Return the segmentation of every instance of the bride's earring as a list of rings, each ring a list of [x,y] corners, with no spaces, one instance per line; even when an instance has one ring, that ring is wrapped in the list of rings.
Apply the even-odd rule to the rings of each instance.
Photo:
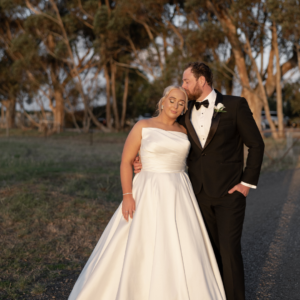
[[[161,108],[162,109],[165,107],[162,105]]]
[[[184,113],[184,111],[182,111],[181,115],[185,114]]]

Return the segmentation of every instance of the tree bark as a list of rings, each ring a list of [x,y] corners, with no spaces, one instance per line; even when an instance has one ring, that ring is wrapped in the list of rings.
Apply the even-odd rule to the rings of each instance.
[[[119,114],[118,111],[116,95],[116,65],[111,61],[111,79],[112,85],[111,84],[112,91],[113,103],[113,107],[115,126],[116,130],[119,130],[120,128]]]
[[[168,45],[167,46],[167,42],[166,38],[167,39],[165,31],[163,33],[163,43],[164,55],[164,59],[165,65],[167,65],[168,55],[167,49]]]
[[[269,106],[267,97],[263,84],[262,78],[259,71],[255,60],[253,57],[251,49],[250,43],[247,37],[246,38],[246,45],[245,49],[248,54],[250,59],[252,63],[252,65],[257,77],[260,90],[264,108],[265,110],[266,117],[269,123],[272,133],[273,138],[277,139],[278,137],[278,135],[274,123],[271,118]]]
[[[281,78],[280,59],[278,45],[278,41],[277,30],[275,22],[273,22],[273,29],[274,33],[273,44],[274,49],[276,58],[276,88],[277,108],[278,128],[278,135],[279,139],[284,137],[284,133],[283,112],[282,92],[281,85]]]
[[[64,122],[65,111],[64,106],[64,100],[62,92],[59,86],[59,82],[56,75],[55,71],[55,67],[53,64],[51,67],[51,78],[54,92],[55,106],[54,108],[53,103],[50,103],[50,107],[53,113],[54,118],[53,131],[58,133],[62,131],[63,130]]]
[[[129,72],[127,69],[125,72],[124,93],[123,94],[122,109],[121,126],[121,128],[124,128],[125,122],[126,113],[127,105],[128,90],[129,80]]]
[[[1,122],[0,123],[1,127],[0,125],[1,129],[3,127],[4,129],[5,123],[4,119],[5,121],[5,119],[4,105],[2,102],[1,109]]]
[[[298,65],[299,73],[300,71],[300,45],[298,44],[296,44],[297,57]]]
[[[276,88],[276,74],[274,75],[274,68],[273,64],[274,54],[273,42],[272,45],[269,57],[269,62],[267,70],[267,77],[265,85],[265,89],[268,97],[270,97],[274,92]],[[296,53],[289,60],[282,64],[281,69],[281,76],[283,76],[289,71],[297,66],[297,62]]]
[[[232,73],[227,72],[229,78],[227,79],[225,85],[226,83],[225,89],[226,87],[226,92],[228,95],[232,95],[233,91],[233,83],[234,77]],[[231,50],[231,54],[230,57],[226,63],[227,67],[232,70],[234,70],[235,66],[235,58]]]
[[[107,65],[105,65],[104,68],[104,73],[106,81],[106,100],[107,98],[106,107],[106,118],[107,126],[110,130],[111,128],[111,107],[110,98],[111,100],[110,91],[110,78]]]
[[[261,60],[260,62],[261,66],[261,76],[263,76],[264,70],[263,63],[264,65],[264,50],[263,41],[262,39],[260,48],[260,52],[261,58],[260,56]]]
[[[4,105],[6,109],[6,127],[10,129],[15,127],[15,113],[16,99],[12,97],[11,99],[5,100],[2,101],[2,105]]]
[[[54,122],[54,127],[55,131],[59,133],[60,132],[63,130],[64,124],[64,117],[65,113],[64,106],[64,99],[62,93],[59,89],[56,88],[54,92],[55,102]]]

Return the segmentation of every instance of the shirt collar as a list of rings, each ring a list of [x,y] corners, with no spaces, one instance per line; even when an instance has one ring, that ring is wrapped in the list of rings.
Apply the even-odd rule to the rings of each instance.
[[[203,101],[207,99],[208,100],[210,105],[213,104],[215,104],[215,102],[217,95],[214,89],[212,89],[211,93],[204,99],[203,100]],[[196,102],[199,102],[197,99]]]

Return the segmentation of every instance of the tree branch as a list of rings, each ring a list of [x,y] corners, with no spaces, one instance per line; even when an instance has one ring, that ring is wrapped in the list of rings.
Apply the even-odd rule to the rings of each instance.
[[[55,18],[54,18],[50,16],[49,15],[42,12],[34,8],[30,2],[28,1],[30,0],[25,0],[27,7],[35,13],[35,14],[44,16],[44,17],[49,19],[50,20],[51,20],[57,24],[59,25],[58,19],[57,21]]]
[[[78,0],[78,4],[79,8],[82,12],[84,14],[89,18],[92,20],[94,20],[94,17],[89,14],[83,9],[81,0]]]

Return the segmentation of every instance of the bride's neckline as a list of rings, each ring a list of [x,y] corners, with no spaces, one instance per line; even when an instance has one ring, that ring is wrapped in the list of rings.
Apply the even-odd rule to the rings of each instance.
[[[182,132],[177,131],[167,130],[161,128],[153,127],[143,127],[142,130],[147,128],[152,129],[156,129],[168,132],[172,132],[184,134],[186,136],[188,135]]]

